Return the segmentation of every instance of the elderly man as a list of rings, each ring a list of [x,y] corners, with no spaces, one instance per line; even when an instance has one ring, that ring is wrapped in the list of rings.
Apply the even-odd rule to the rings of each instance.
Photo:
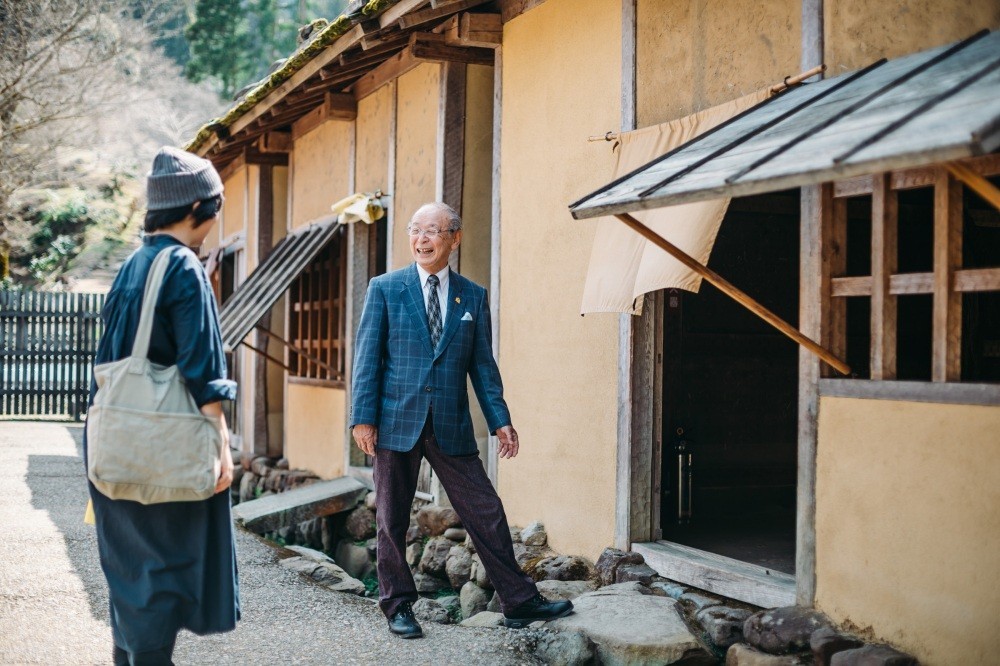
[[[492,353],[490,314],[486,290],[449,269],[448,259],[462,241],[462,222],[456,211],[441,202],[422,205],[407,227],[414,264],[371,280],[358,332],[352,382],[352,433],[362,451],[374,457],[374,478],[377,494],[377,561],[381,608],[388,619],[390,631],[404,638],[417,638],[423,635],[410,607],[418,596],[405,556],[405,537],[422,457],[428,460],[447,492],[499,596],[507,627],[523,627],[534,621],[555,619],[573,612],[570,601],[548,602],[517,565],[504,509],[487,476],[478,455],[468,403],[467,377],[471,380],[491,432],[499,438],[499,457],[514,458],[520,445],[502,394],[501,376]]]

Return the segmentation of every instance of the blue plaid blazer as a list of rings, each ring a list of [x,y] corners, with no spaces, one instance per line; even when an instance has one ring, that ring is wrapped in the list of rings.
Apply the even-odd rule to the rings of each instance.
[[[356,338],[353,370],[350,425],[371,424],[378,426],[378,448],[396,451],[409,451],[415,446],[430,411],[437,440],[442,451],[450,455],[473,455],[477,450],[470,412],[467,378],[471,380],[491,432],[512,422],[504,399],[501,378],[492,351],[490,314],[486,289],[452,271],[449,277],[448,308],[441,338],[436,349],[432,350],[425,301],[415,263],[405,268],[371,279]]]

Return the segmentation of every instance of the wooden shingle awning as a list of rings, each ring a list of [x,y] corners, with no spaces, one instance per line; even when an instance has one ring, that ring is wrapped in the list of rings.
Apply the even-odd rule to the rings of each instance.
[[[575,219],[615,215],[695,201],[759,194],[868,174],[938,163],[990,153],[1000,148],[1000,34],[983,31],[961,42],[889,61],[882,60],[860,70],[788,90],[572,204],[570,210]]]
[[[293,282],[333,238],[342,225],[337,222],[336,216],[328,216],[306,227],[292,232],[278,243],[264,260],[226,302],[220,313],[220,324],[224,346],[228,349],[235,349]]]

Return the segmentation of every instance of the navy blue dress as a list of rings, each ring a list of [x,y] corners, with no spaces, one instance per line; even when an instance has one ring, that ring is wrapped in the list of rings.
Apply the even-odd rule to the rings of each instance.
[[[88,484],[95,511],[100,559],[109,587],[111,622],[116,646],[133,653],[157,650],[172,643],[179,629],[185,628],[197,634],[232,631],[239,617],[238,582],[229,492],[223,492],[203,501],[143,505],[129,500],[112,501]],[[178,366],[198,405],[235,398],[236,384],[228,379],[216,305],[210,283],[197,257],[177,240],[165,234],[145,237],[143,245],[122,266],[107,297],[102,316],[105,326],[94,363],[98,364],[118,360],[130,355],[139,321],[146,277],[157,252],[170,246],[171,256],[158,301],[148,357],[157,364]],[[92,381],[90,402],[97,386]]]

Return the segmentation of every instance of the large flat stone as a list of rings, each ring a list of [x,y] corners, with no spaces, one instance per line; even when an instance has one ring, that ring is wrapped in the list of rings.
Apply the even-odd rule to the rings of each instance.
[[[352,509],[362,500],[368,490],[360,481],[351,477],[342,477],[334,480],[319,482],[282,493],[240,503],[232,508],[233,517],[238,524],[253,532],[264,533],[300,523],[317,517],[326,516]]]
[[[574,599],[575,614],[547,623],[544,628],[556,631],[580,631],[596,644],[600,663],[612,665],[693,664],[711,664],[716,662],[686,627],[677,609],[677,602],[669,598],[626,591],[619,593],[605,589],[582,595]]]

